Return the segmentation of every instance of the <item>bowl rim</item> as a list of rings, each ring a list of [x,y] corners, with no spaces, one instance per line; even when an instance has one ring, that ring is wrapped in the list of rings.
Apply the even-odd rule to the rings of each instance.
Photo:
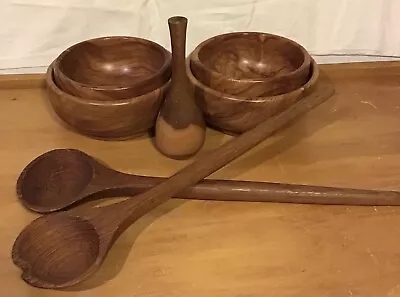
[[[60,74],[63,80],[67,80],[77,86],[81,88],[87,88],[98,91],[117,91],[115,92],[137,88],[151,80],[155,79],[157,77],[162,77],[169,69],[171,65],[172,61],[172,53],[164,47],[158,43],[149,39],[147,39],[135,36],[121,35],[111,35],[109,36],[102,36],[83,40],[72,45],[67,48],[60,53],[53,62],[54,62],[54,66],[58,71],[57,75]],[[63,59],[66,55],[79,46],[88,42],[98,41],[100,42],[111,39],[116,40],[124,40],[131,41],[142,44],[148,45],[153,47],[160,51],[164,56],[164,62],[157,72],[149,76],[133,85],[129,86],[123,86],[119,87],[111,86],[101,86],[101,87],[88,84],[77,81],[71,78],[63,72],[60,66]]]
[[[48,67],[45,76],[45,83],[47,88],[51,88],[53,92],[54,92],[59,96],[63,96],[76,103],[87,105],[102,106],[117,106],[133,104],[137,104],[137,103],[147,99],[151,95],[160,92],[165,91],[168,87],[170,85],[171,79],[170,79],[165,83],[158,88],[157,88],[152,91],[142,95],[134,97],[124,99],[106,100],[102,100],[87,98],[78,97],[66,92],[59,87],[55,82],[53,77],[54,75],[54,60]]]
[[[203,41],[195,47],[191,54],[191,58],[190,59],[191,63],[194,63],[203,71],[209,72],[211,76],[222,78],[222,79],[240,83],[263,83],[285,77],[289,76],[293,76],[309,67],[311,63],[311,57],[307,50],[302,45],[295,41],[287,37],[272,33],[259,31],[237,31],[220,34],[213,36]],[[254,35],[258,36],[262,35],[276,38],[287,42],[300,50],[303,54],[303,63],[297,68],[289,73],[286,74],[263,79],[259,78],[252,79],[250,78],[245,78],[237,79],[223,74],[219,72],[209,68],[200,60],[199,55],[200,52],[204,47],[212,42],[221,38],[232,36],[252,36]]]
[[[195,88],[198,88],[204,92],[210,94],[215,97],[220,99],[233,101],[240,102],[247,102],[251,103],[264,102],[272,100],[279,100],[295,94],[297,93],[301,94],[306,90],[315,85],[320,75],[320,70],[316,61],[310,56],[311,63],[310,68],[311,69],[309,78],[305,84],[299,88],[293,90],[287,93],[282,94],[273,96],[259,97],[251,97],[237,96],[218,91],[211,88],[207,86],[197,79],[192,72],[190,62],[190,55],[186,62],[186,70],[189,81],[193,84]]]

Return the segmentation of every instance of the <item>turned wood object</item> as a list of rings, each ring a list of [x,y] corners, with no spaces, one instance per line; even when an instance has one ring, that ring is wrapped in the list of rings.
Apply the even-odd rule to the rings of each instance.
[[[85,280],[99,269],[115,241],[134,222],[148,212],[177,194],[192,186],[253,148],[273,133],[328,99],[334,92],[330,85],[322,92],[312,92],[305,98],[281,113],[267,120],[253,129],[227,142],[215,150],[202,156],[150,190],[140,194],[136,198],[106,206],[94,208],[79,208],[74,210],[57,212],[45,215],[36,219],[23,229],[15,241],[12,250],[12,258],[14,263],[22,269],[22,278],[28,283],[34,286],[44,288],[59,288],[71,286]]]
[[[71,95],[65,92],[58,86],[54,80],[53,63],[48,67],[45,79],[49,102],[56,115],[70,128],[76,132],[94,138],[106,140],[121,140],[139,136],[148,132],[154,127],[158,112],[169,85],[169,81],[159,88],[143,95],[132,98],[115,101],[94,100]]]
[[[228,134],[237,135],[246,132],[270,117],[289,107],[302,97],[302,93],[312,88],[319,82],[317,88],[321,88],[324,83],[325,79],[320,77],[320,71],[316,62],[312,58],[311,71],[310,76],[307,82],[300,87],[288,93],[274,96],[260,97],[253,99],[231,95],[214,90],[199,81],[195,78],[188,62],[186,64],[188,77],[195,90],[195,96],[197,104],[202,111],[206,122],[210,127]]]
[[[124,36],[110,36],[106,37],[96,38],[77,43],[64,51],[55,59],[54,64],[55,79],[61,89],[69,94],[84,98],[110,101],[108,100],[127,99],[147,94],[164,85],[170,79],[171,69],[171,53],[160,45],[152,41],[136,37]]]
[[[166,178],[132,175],[114,170],[102,164],[94,158],[77,149],[56,149],[47,152],[37,157],[26,166],[19,177],[17,183],[17,195],[24,206],[33,211],[41,213],[48,213],[61,210],[88,198],[95,199],[110,197],[134,196],[151,189],[163,182]],[[268,202],[340,205],[400,205],[400,193],[396,191],[383,191],[319,186],[249,181],[205,179],[175,195],[176,198],[188,199],[231,201]]]
[[[245,98],[252,98],[278,95],[293,91],[306,83],[309,77],[311,58],[306,49],[297,43],[287,38],[272,34],[257,32],[233,32],[219,35],[209,38],[198,45],[190,55],[191,68],[196,79],[212,89],[220,92]]]
[[[185,56],[186,40],[187,19],[184,17],[177,16],[169,18],[168,22],[170,33],[172,52],[172,70],[171,85],[168,91],[165,99],[160,109],[155,128],[155,147],[163,154],[174,159],[186,159],[196,154],[203,146],[205,139],[205,125],[202,113],[195,102],[193,89],[187,77],[185,65],[186,60]]]

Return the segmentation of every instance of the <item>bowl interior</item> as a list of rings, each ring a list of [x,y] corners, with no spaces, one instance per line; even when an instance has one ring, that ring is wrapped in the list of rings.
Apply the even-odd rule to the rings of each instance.
[[[275,101],[285,97],[292,96],[296,96],[300,93],[306,90],[315,85],[320,75],[318,65],[314,59],[310,56],[310,63],[309,70],[306,81],[302,86],[284,94],[275,95],[269,96],[259,96],[255,97],[249,96],[244,96],[228,94],[211,88],[203,83],[197,78],[192,70],[190,61],[192,57],[190,55],[186,62],[186,71],[189,80],[192,85],[196,90],[197,96],[202,98],[206,100],[218,100],[224,101],[226,100],[234,102],[243,103],[249,102],[253,103],[271,101]]]
[[[212,38],[203,45],[199,50],[198,57],[202,64],[210,70],[231,78],[238,79],[262,79],[274,77],[291,73],[297,69],[304,63],[306,54],[305,50],[298,44],[288,39],[278,36],[262,33],[241,33],[239,34],[227,34]]]
[[[81,84],[96,87],[129,87],[142,82],[161,73],[168,65],[168,52],[158,44],[143,39],[124,37],[115,37],[111,38],[102,38],[85,41],[77,44],[68,49],[59,56],[59,69],[65,76],[74,81]]]

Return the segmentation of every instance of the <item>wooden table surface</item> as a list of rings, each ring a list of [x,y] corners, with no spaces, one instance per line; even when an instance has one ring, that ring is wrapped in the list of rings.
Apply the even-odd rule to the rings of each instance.
[[[40,290],[29,286],[20,279],[20,270],[11,262],[10,251],[14,240],[20,231],[37,215],[24,209],[16,199],[15,184],[17,177],[26,164],[38,155],[55,148],[78,148],[102,160],[118,170],[142,175],[169,176],[190,161],[169,160],[158,153],[147,138],[121,142],[104,142],[87,138],[64,128],[48,107],[45,90],[41,86],[43,77],[34,75],[21,77],[0,77],[0,156],[1,162],[0,173],[1,213],[0,230],[0,297],[65,296],[111,296],[120,297],[143,296],[190,296],[195,297],[274,296],[280,297],[297,296],[317,297],[330,296],[400,296],[400,207],[354,207],[261,203],[194,201],[173,199],[151,212],[126,231],[116,243],[100,271],[80,286],[63,291]],[[333,80],[336,90],[334,97],[283,131],[224,168],[214,174],[209,178],[240,179],[379,189],[400,189],[400,63],[387,62],[333,65],[324,65],[320,67]],[[201,155],[216,147],[230,137],[208,129],[208,137]],[[32,78],[25,89],[17,89],[24,83],[25,77]]]

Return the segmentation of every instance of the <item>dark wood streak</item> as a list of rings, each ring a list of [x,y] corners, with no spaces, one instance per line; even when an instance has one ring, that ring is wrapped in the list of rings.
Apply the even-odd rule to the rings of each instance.
[[[186,64],[186,40],[187,20],[182,17],[170,18],[168,24],[170,29],[170,33],[172,53],[172,71],[171,86],[167,93],[166,98],[160,110],[160,116],[175,129],[181,129],[185,128],[191,124],[197,125],[201,127],[204,126],[203,116],[202,115],[194,100],[194,91],[187,77],[185,62]]]
[[[165,99],[160,109],[155,131],[155,143],[158,150],[163,154],[171,158],[178,159],[186,159],[196,154],[204,144],[206,127],[203,115],[194,98],[194,90],[188,79],[185,65],[187,18],[177,16],[173,17],[168,20],[172,50],[172,69],[171,86],[168,91]]]

